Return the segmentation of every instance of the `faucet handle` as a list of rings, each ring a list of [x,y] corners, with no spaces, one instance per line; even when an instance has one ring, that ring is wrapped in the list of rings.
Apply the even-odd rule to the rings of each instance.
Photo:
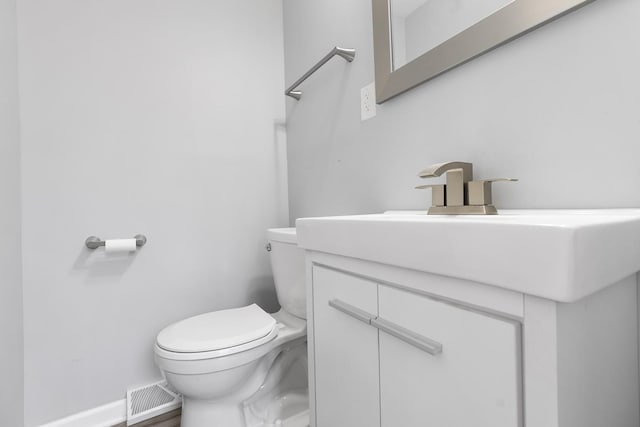
[[[427,189],[432,188],[432,206],[446,206],[445,199],[445,184],[436,184],[434,185],[424,185],[416,186],[415,189]]]
[[[510,178],[496,178],[492,179],[471,181],[468,182],[468,204],[470,205],[477,206],[492,205],[492,188],[491,184],[494,182],[499,182],[503,181],[512,182],[518,181],[518,179]]]

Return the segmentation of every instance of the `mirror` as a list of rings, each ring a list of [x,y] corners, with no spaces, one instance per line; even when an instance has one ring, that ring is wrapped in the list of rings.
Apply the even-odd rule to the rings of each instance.
[[[594,0],[372,0],[374,41],[376,100],[379,104],[476,57],[550,21]]]
[[[513,1],[509,0],[390,0],[390,23],[392,38],[392,64],[394,70],[401,67],[490,15]]]

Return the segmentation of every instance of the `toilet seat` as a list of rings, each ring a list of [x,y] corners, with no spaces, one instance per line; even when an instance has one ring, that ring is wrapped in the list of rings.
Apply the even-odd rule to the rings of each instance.
[[[294,342],[301,339],[306,339],[306,320],[300,319],[282,310],[271,315],[276,321],[276,327],[272,333],[254,342],[245,347],[244,345],[216,351],[192,353],[181,353],[164,350],[156,343],[154,347],[155,359],[163,371],[178,374],[189,375],[206,374],[236,367],[255,361],[279,346]]]
[[[193,360],[208,359],[226,356],[255,348],[274,339],[278,333],[277,323],[275,319],[255,304],[235,309],[222,310],[203,314],[183,320],[168,326],[159,333],[156,340],[156,347],[163,356],[175,360]]]

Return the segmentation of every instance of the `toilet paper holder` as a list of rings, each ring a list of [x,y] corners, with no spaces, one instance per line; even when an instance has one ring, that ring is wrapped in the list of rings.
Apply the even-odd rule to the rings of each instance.
[[[105,241],[95,236],[91,236],[86,239],[85,244],[89,249],[97,249],[98,247],[105,246]],[[146,236],[139,234],[133,237],[136,239],[136,246],[141,247],[145,245],[147,241]]]

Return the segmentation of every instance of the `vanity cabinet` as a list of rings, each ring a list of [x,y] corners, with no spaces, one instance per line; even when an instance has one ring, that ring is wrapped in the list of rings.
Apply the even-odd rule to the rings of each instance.
[[[360,426],[364,427],[463,426],[513,427],[522,425],[521,325],[518,321],[473,307],[460,305],[411,289],[360,277],[356,274],[314,264],[311,268],[312,282],[315,391],[315,417],[317,427]]]
[[[562,303],[484,284],[360,259],[316,251],[307,251],[307,291],[311,427],[637,427],[640,423],[638,365],[637,280],[635,274],[576,302]]]

